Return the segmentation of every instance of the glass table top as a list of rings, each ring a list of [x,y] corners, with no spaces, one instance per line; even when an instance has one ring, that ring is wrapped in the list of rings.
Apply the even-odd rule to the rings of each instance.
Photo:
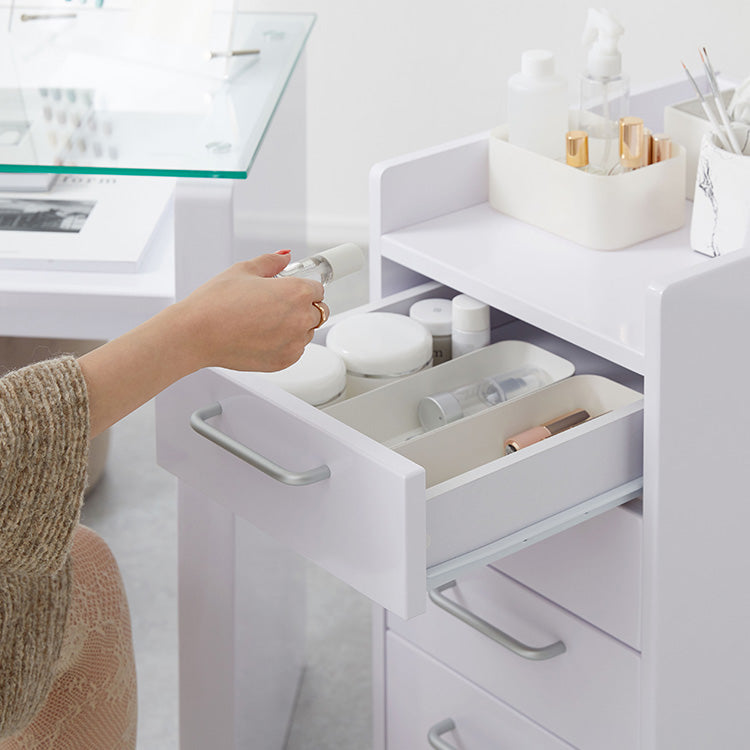
[[[107,10],[64,3],[61,10],[76,13],[18,11],[0,34],[0,172],[115,174],[245,178],[279,101],[316,19],[312,14],[269,14],[214,12],[193,29],[187,42],[165,32],[158,18],[145,18],[130,10]]]

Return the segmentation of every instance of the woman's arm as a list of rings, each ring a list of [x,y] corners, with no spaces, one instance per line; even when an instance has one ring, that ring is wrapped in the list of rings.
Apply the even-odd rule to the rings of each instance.
[[[183,300],[172,305],[133,330],[80,357],[79,363],[88,388],[91,438],[95,436],[181,378],[204,367],[217,366],[246,371],[271,371],[286,368],[299,358],[320,321],[320,311],[311,304],[324,298],[321,283],[305,279],[273,277],[287,265],[288,254],[267,254],[235,265],[199,288]]]

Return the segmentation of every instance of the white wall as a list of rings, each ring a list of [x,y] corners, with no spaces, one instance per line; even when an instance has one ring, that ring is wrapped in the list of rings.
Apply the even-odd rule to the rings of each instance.
[[[580,39],[589,3],[582,0],[462,0],[239,0],[242,9],[269,12],[316,12],[319,17],[308,46],[308,117],[310,241],[314,246],[347,238],[366,242],[368,174],[371,165],[380,160],[489,128],[504,119],[506,79],[518,68],[522,51],[534,47],[550,48],[558,57],[558,70],[574,81],[584,59]],[[725,73],[742,79],[750,75],[750,3],[745,0],[716,0],[710,3],[685,0],[616,0],[606,5],[627,29],[622,44],[625,71],[629,73],[634,87],[683,75],[681,60],[696,74],[700,68],[698,45],[707,45],[713,64]]]

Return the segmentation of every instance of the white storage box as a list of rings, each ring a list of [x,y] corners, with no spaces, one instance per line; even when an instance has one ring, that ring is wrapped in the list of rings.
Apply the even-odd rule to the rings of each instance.
[[[590,248],[602,250],[620,249],[679,228],[685,223],[685,149],[674,143],[674,155],[671,159],[629,172],[610,176],[592,174],[507,143],[507,127],[502,126],[491,131],[489,145],[490,203],[496,210]]]

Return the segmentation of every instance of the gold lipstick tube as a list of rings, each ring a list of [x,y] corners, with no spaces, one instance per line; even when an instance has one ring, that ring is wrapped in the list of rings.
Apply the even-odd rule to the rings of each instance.
[[[589,419],[591,415],[585,410],[579,409],[563,415],[547,423],[530,428],[511,437],[505,441],[505,453],[509,455],[523,448],[541,441],[575,426]]]
[[[665,134],[661,133],[652,135],[652,163],[657,163],[672,158],[672,142],[670,137]]]
[[[620,163],[624,171],[629,171],[633,169],[637,169],[643,166],[644,146],[644,128],[643,119],[636,117],[628,116],[620,119]]]

